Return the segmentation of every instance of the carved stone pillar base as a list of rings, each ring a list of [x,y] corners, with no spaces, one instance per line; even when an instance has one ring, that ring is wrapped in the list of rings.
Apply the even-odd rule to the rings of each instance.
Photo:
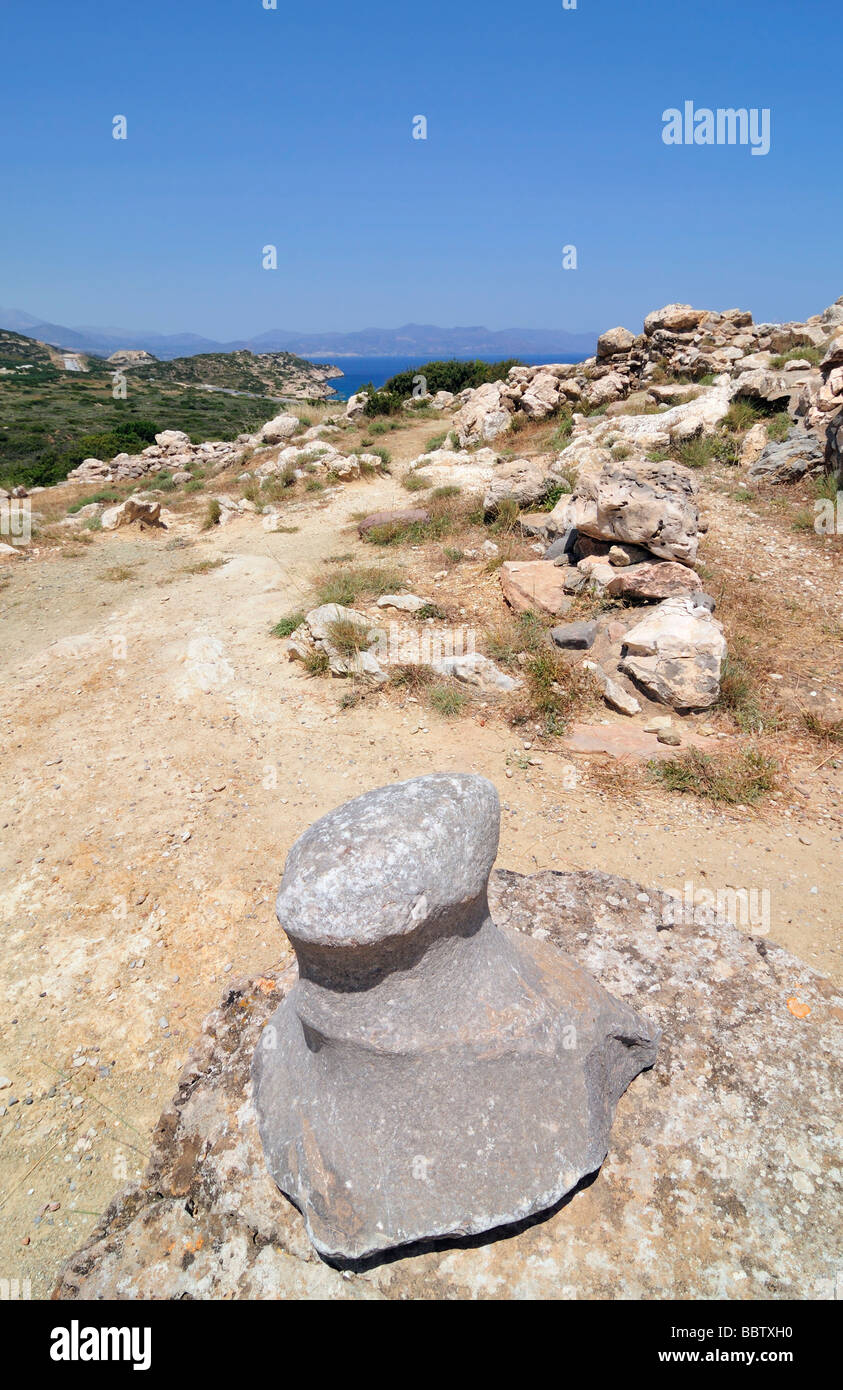
[[[652,1024],[603,990],[576,962],[555,948],[494,924],[485,895],[498,844],[499,802],[492,784],[478,776],[437,774],[378,789],[347,803],[314,824],[290,851],[278,897],[277,914],[296,951],[300,978],[264,1030],[253,1060],[255,1101],[268,1169],[280,1188],[303,1210],[312,1243],[325,1256],[349,1260],[430,1238],[469,1235],[512,1223],[551,1207],[604,1161],[616,1102],[636,1075],[655,1060],[658,1034]]]

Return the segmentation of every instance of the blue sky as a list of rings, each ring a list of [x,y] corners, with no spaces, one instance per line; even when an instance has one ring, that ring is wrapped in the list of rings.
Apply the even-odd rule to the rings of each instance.
[[[554,0],[339,4],[332,0],[263,9],[262,0],[48,0],[6,6],[3,17],[3,137],[0,143],[4,212],[0,225],[0,302],[60,323],[195,332],[224,340],[280,327],[313,331],[418,322],[599,330],[621,322],[638,331],[645,312],[673,299],[716,308],[749,307],[758,319],[803,318],[843,294],[839,99],[834,74],[843,39],[841,0],[644,0],[579,0],[575,11]],[[700,106],[771,108],[772,147],[764,158],[744,147],[668,147],[661,140],[663,110],[689,100]],[[261,269],[261,247],[278,246],[278,271]],[[412,118],[422,113],[428,120],[428,140],[412,140]],[[563,270],[563,246],[577,245],[578,269]],[[127,140],[112,139],[112,117],[128,120]]]

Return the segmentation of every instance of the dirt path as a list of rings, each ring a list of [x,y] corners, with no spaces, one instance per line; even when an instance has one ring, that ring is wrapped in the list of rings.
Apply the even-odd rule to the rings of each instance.
[[[473,770],[493,779],[504,804],[499,866],[530,872],[542,868],[599,868],[656,887],[754,888],[769,895],[769,935],[840,981],[841,772],[814,749],[793,754],[787,793],[758,812],[715,809],[650,788],[630,800],[590,784],[586,760],[555,749],[524,749],[524,740],[491,715],[445,721],[409,699],[339,708],[340,682],[309,679],[269,630],[282,615],[307,605],[312,577],[336,554],[373,559],[355,536],[352,513],[407,504],[400,468],[433,432],[429,423],[400,435],[393,477],[349,484],[325,500],[315,494],[289,509],[293,533],[267,534],[252,516],[204,534],[182,521],[169,534],[103,534],[74,557],[19,561],[2,593],[4,666],[0,679],[3,762],[0,858],[0,921],[3,925],[2,1016],[0,1150],[3,1268],[45,1296],[62,1259],[82,1241],[119,1184],[143,1169],[151,1127],[169,1097],[192,1037],[229,977],[271,970],[287,953],[272,905],[285,854],[313,819],[363,789],[437,769]],[[713,489],[710,509],[742,564],[761,564],[772,537]],[[794,539],[793,569],[833,591],[838,578],[810,545]],[[789,582],[780,541],[775,560],[780,585]],[[477,591],[495,597],[495,578],[477,578]],[[184,572],[204,559],[225,562],[204,572]],[[103,576],[121,566],[132,574],[119,582]]]

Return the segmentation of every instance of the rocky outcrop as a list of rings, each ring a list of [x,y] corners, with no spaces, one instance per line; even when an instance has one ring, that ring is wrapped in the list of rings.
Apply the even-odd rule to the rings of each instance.
[[[668,418],[651,417],[636,426],[660,447],[715,429],[734,395],[743,395],[795,410],[797,401],[806,394],[806,410],[821,411],[833,397],[833,390],[808,360],[789,362],[774,370],[775,355],[798,351],[799,346],[821,347],[842,328],[840,303],[802,323],[754,324],[750,313],[735,309],[720,313],[673,303],[648,315],[640,336],[620,327],[606,331],[599,339],[596,357],[574,365],[560,364],[512,368],[504,380],[461,393],[457,426],[462,444],[499,437],[516,417],[538,420],[582,402],[593,409],[612,408],[640,389],[657,388],[669,376],[699,380],[708,374],[717,378],[717,386],[701,388],[698,408]],[[621,432],[627,435],[631,426],[623,422]],[[808,422],[813,429],[819,423],[813,417]]]
[[[169,472],[183,470],[191,471],[194,467],[217,470],[234,465],[247,449],[256,442],[251,436],[241,436],[235,441],[209,441],[193,446],[188,435],[181,431],[167,430],[155,435],[156,442],[137,455],[119,454],[109,461],[89,458],[68,474],[68,483],[99,483],[151,477],[164,469]]]
[[[795,426],[784,441],[768,443],[749,468],[749,475],[753,480],[775,483],[793,482],[812,472],[822,472],[825,466],[825,449],[817,437],[800,426]]]
[[[502,402],[504,388],[500,382],[483,384],[470,393],[470,398],[460,409],[454,419],[454,426],[461,446],[481,441],[488,441],[503,433],[511,425],[512,413]]]
[[[153,364],[157,359],[146,350],[121,349],[114,352],[106,359],[109,364],[116,367],[123,366],[129,367]]]
[[[103,530],[114,530],[130,524],[138,524],[142,527],[163,527],[164,523],[161,518],[161,507],[160,502],[133,496],[115,506],[104,510],[101,515],[101,525]]]
[[[289,439],[300,427],[300,422],[297,416],[287,413],[282,413],[265,423],[258,432],[257,439],[263,444],[275,444]]]
[[[561,499],[548,517],[548,530],[562,535],[570,528],[599,540],[632,543],[643,547],[654,555],[692,565],[696,558],[700,534],[696,481],[691,471],[674,462],[652,463],[644,460],[607,463],[598,477],[587,476],[579,481],[571,497]]]
[[[371,649],[379,643],[380,635],[376,624],[356,610],[335,603],[322,605],[308,612],[303,622],[292,634],[288,643],[289,659],[306,662],[316,652],[322,653],[332,674],[338,676],[366,676],[377,682],[386,681],[386,675],[377,657]],[[347,640],[340,641],[340,629]]]

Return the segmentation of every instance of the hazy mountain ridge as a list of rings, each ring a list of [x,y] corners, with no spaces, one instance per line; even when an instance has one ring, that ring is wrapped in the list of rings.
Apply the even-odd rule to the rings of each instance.
[[[570,333],[564,330],[515,328],[494,330],[481,326],[444,328],[434,325],[408,324],[395,328],[366,328],[351,332],[302,333],[296,330],[273,329],[248,339],[220,343],[191,333],[161,334],[152,331],[89,327],[73,328],[41,320],[20,310],[0,308],[0,328],[10,329],[58,346],[107,356],[121,348],[143,349],[164,360],[197,354],[249,350],[256,353],[287,352],[308,356],[343,356],[470,355],[503,357],[525,353],[531,355],[546,353],[550,361],[555,354],[592,354],[598,333]]]

